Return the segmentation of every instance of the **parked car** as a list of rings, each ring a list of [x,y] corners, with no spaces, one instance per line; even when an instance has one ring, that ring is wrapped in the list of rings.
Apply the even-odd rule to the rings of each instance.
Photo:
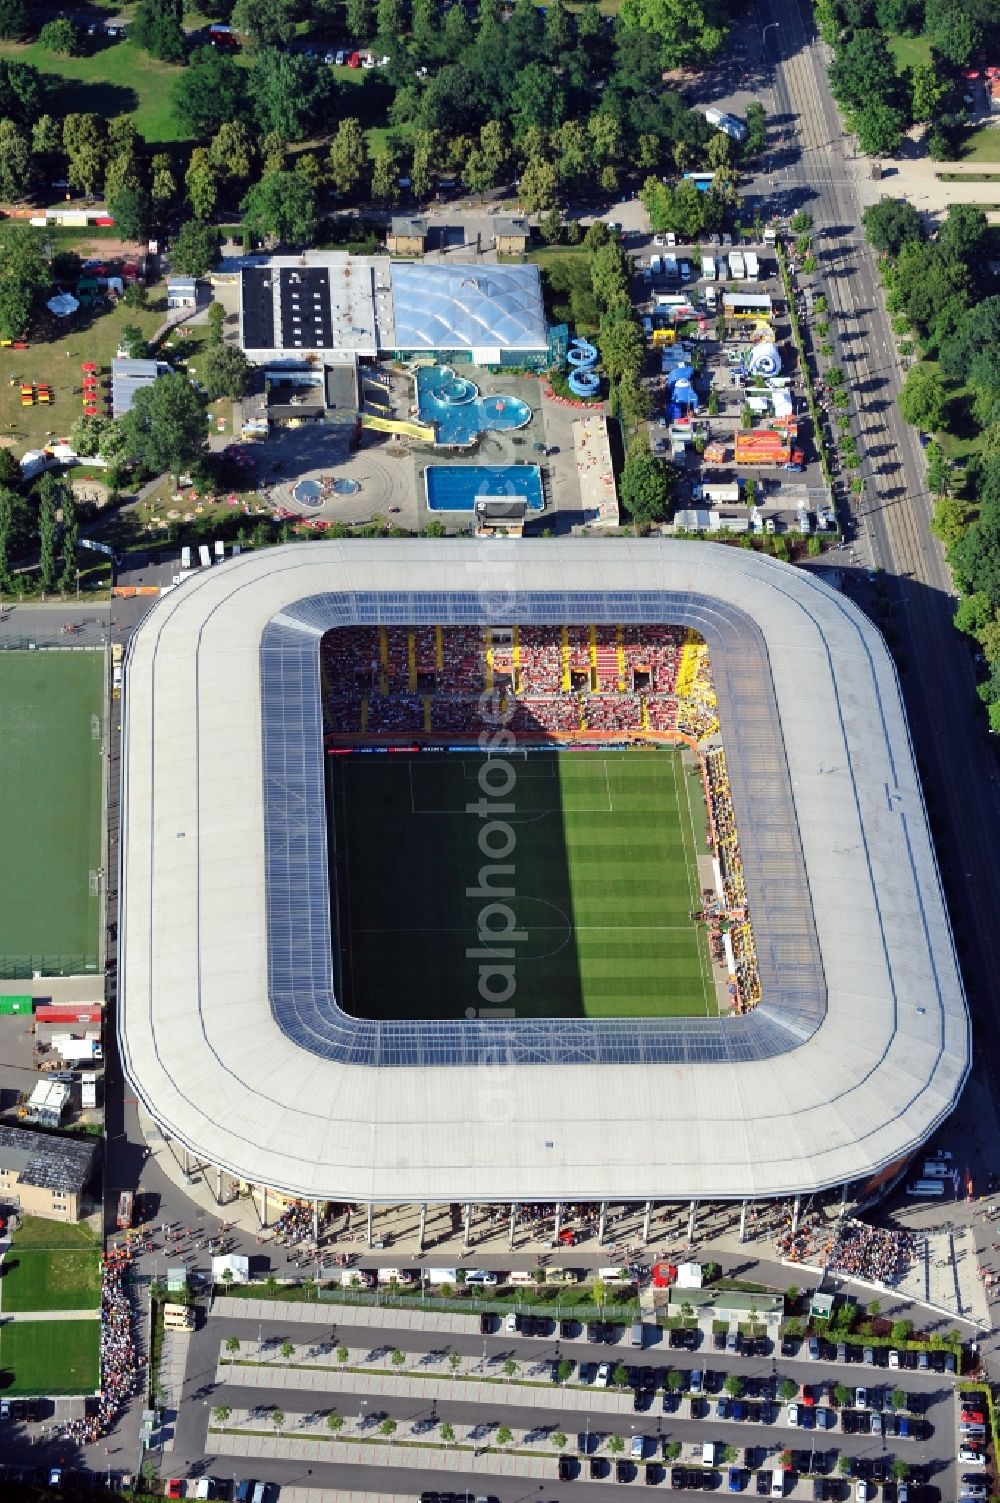
[[[566,1455],[561,1455],[558,1460],[558,1477],[560,1481],[568,1481],[572,1479],[575,1473],[575,1464],[572,1458]]]
[[[611,1375],[611,1368],[610,1363],[604,1362],[598,1366],[595,1382],[595,1387],[600,1388],[608,1388]]]

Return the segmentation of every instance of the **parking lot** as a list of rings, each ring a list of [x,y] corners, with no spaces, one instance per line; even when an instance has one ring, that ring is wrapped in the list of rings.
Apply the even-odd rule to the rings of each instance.
[[[768,243],[745,249],[734,246],[730,235],[714,235],[703,245],[679,246],[672,234],[657,234],[629,247],[634,261],[633,302],[648,342],[645,382],[654,402],[649,441],[653,452],[676,467],[675,507],[678,530],[811,534],[834,530],[835,519],[814,444],[774,250]],[[749,454],[752,444],[737,441],[736,434],[755,425],[772,431],[763,454]],[[695,407],[683,382],[683,370],[690,367]]]
[[[211,1426],[204,1404],[183,1405],[175,1444],[180,1456],[208,1456],[211,1472],[239,1471],[242,1456],[268,1463],[267,1477],[290,1479],[289,1464],[308,1464],[318,1486],[337,1476],[340,1488],[368,1489],[367,1469],[408,1468],[414,1493],[437,1482],[443,1465],[457,1487],[462,1472],[475,1496],[504,1495],[506,1482],[565,1488],[557,1497],[585,1499],[590,1488],[634,1484],[683,1493],[718,1490],[770,1496],[912,1503],[958,1499],[956,1382],[946,1352],[910,1353],[858,1346],[783,1342],[710,1328],[667,1331],[646,1321],[639,1350],[632,1327],[520,1315],[512,1332],[509,1315],[453,1316],[446,1331],[430,1312],[364,1311],[333,1307],[277,1310],[273,1319],[237,1318],[240,1301],[224,1300],[191,1339],[185,1390],[216,1368],[210,1402],[229,1411],[224,1429]],[[238,1363],[229,1366],[224,1344],[234,1337],[241,1342]],[[273,1437],[270,1419],[276,1408],[280,1422]],[[327,1420],[339,1416],[333,1439]]]

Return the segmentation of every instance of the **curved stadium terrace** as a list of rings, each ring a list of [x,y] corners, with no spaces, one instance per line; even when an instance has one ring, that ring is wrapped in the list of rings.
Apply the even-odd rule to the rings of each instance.
[[[158,605],[132,640],[127,661],[123,754],[119,1033],[125,1066],[140,1100],[165,1132],[207,1163],[287,1195],[352,1202],[757,1199],[872,1181],[906,1162],[953,1108],[970,1066],[969,1022],[894,669],[878,633],[854,607],[811,575],[746,551],[692,542],[579,540],[523,542],[403,541],[298,544],[244,556],[190,580]],[[716,1017],[353,1017],[334,998],[320,644],[334,628],[511,626],[668,623],[696,631],[709,646],[763,996],[749,1013]]]

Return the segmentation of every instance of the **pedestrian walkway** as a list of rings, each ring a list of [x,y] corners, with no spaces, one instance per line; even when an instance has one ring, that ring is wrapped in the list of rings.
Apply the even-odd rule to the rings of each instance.
[[[181,1398],[191,1336],[190,1332],[164,1329],[163,1333],[158,1376],[158,1383],[165,1397],[161,1409],[161,1423],[160,1434],[162,1447],[166,1452],[174,1449],[177,1418]]]
[[[4,1324],[15,1322],[61,1322],[91,1320],[99,1320],[101,1315],[100,1308],[81,1310],[50,1310],[9,1312],[4,1310],[0,1315],[0,1320]]]

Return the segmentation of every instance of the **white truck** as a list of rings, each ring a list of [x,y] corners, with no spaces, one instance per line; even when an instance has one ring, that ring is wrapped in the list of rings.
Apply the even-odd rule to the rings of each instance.
[[[457,1284],[457,1268],[438,1268],[430,1267],[423,1270],[425,1281],[432,1286],[439,1286],[447,1284],[454,1286]]]
[[[102,1045],[96,1040],[76,1038],[69,1036],[54,1036],[52,1040],[52,1050],[58,1057],[67,1062],[85,1062],[100,1061],[103,1057]]]
[[[692,489],[693,499],[700,501],[708,502],[718,506],[738,505],[740,501],[740,493],[738,484],[734,482],[730,484],[710,484],[695,485]]]
[[[707,122],[740,144],[745,140],[748,132],[746,124],[730,114],[715,107],[708,107],[702,112]]]
[[[710,256],[703,256],[701,259],[701,277],[706,280],[714,282],[716,277],[716,270],[714,257]]]
[[[665,255],[663,258],[663,274],[666,279],[670,281],[677,281],[679,277],[677,258],[672,255]]]
[[[81,1105],[83,1110],[96,1109],[96,1083],[97,1077],[95,1072],[83,1072],[81,1076]]]
[[[759,262],[757,254],[748,250],[745,254],[745,273],[746,279],[752,282],[757,282],[759,278]]]
[[[734,280],[743,280],[746,274],[743,253],[735,250],[730,252],[728,257],[730,277]]]

